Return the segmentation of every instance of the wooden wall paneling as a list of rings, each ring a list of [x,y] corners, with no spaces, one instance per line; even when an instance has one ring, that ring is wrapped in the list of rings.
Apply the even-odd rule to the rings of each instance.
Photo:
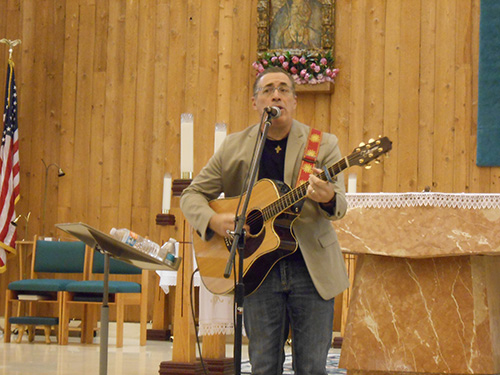
[[[77,82],[75,122],[74,157],[73,163],[64,179],[70,179],[72,182],[72,188],[71,207],[72,211],[71,218],[74,221],[87,222],[87,211],[89,199],[90,154],[92,150],[90,148],[91,133],[89,130],[91,122],[92,112],[93,72],[95,47],[95,16],[96,12],[95,5],[80,4],[80,8],[77,68]]]
[[[55,24],[53,10],[54,2],[47,0],[43,0],[37,3],[36,25],[37,35],[44,39],[36,47],[36,56],[40,61],[38,72],[39,85],[37,85],[37,94],[36,103],[39,107],[41,116],[38,117],[37,125],[42,129],[41,143],[42,151],[45,155],[44,159],[47,164],[58,161],[59,155],[59,145],[57,144],[58,130],[54,125],[51,118],[51,113],[54,109],[49,107],[52,103],[51,97],[54,93],[51,91],[55,88],[50,83],[49,69],[54,51],[54,42]],[[52,169],[47,178],[48,182],[45,224],[45,235],[54,235],[53,220],[57,206],[57,202],[58,180],[57,173]],[[44,176],[45,169],[40,162],[39,167],[42,172],[42,182],[45,183]],[[41,199],[43,199],[43,183],[42,190]]]
[[[156,19],[155,44],[154,54],[155,58],[154,67],[153,100],[152,104],[153,112],[152,137],[151,193],[150,200],[151,211],[149,216],[151,239],[161,244],[169,239],[161,238],[162,227],[156,224],[156,214],[162,213],[163,193],[163,182],[165,173],[172,171],[168,168],[169,152],[170,147],[167,141],[167,137],[168,131],[166,110],[168,94],[168,64],[169,42],[169,27],[170,19],[169,6],[167,0],[161,0],[157,2]]]
[[[456,6],[455,1],[448,0],[437,3],[437,16],[440,21],[437,23],[436,32],[436,91],[434,147],[435,153],[434,164],[433,168],[435,185],[433,190],[444,192],[451,192],[453,189],[453,170],[454,126],[455,100],[454,96],[455,82],[455,24]]]
[[[63,77],[61,73],[63,71],[64,51],[64,46],[65,42],[64,37],[66,12],[65,11],[65,0],[57,0],[48,5],[50,9],[48,25],[50,29],[48,44],[49,48],[46,60],[47,78],[46,103],[47,116],[46,121],[49,126],[44,128],[49,130],[47,135],[51,138],[50,145],[55,156],[49,160],[46,160],[47,163],[55,162],[60,163],[61,147],[59,139],[62,128],[62,111]],[[53,168],[49,171],[49,180],[54,182],[56,189],[55,193],[57,194],[49,207],[50,198],[47,198],[46,230],[49,234],[57,237],[59,234],[54,227],[55,221],[48,218],[58,218],[59,204],[60,179],[57,175],[57,169]]]
[[[185,67],[186,61],[186,39],[187,33],[186,29],[187,3],[180,0],[170,2],[170,45],[168,63],[168,85],[167,124],[169,128],[169,139],[167,140],[169,145],[169,153],[173,158],[170,164],[171,172],[173,179],[181,178],[180,171],[180,114],[186,111],[185,104],[184,85],[185,75],[188,74]],[[178,199],[174,199],[172,202],[178,205]]]
[[[180,178],[179,171],[179,158],[174,156],[179,154],[180,150],[179,143],[179,129],[171,113],[173,108],[170,102],[175,97],[177,89],[171,79],[175,77],[172,74],[172,64],[176,64],[177,50],[174,50],[176,46],[172,40],[175,36],[172,24],[175,19],[175,15],[171,12],[176,10],[170,4],[171,2],[167,0],[158,5],[159,12],[157,20],[159,20],[165,17],[166,25],[164,30],[157,30],[157,44],[162,50],[156,53],[161,54],[164,65],[160,68],[165,70],[161,73],[165,78],[165,96],[162,101],[161,122],[164,129],[164,142],[166,147],[161,151],[165,158],[165,172],[171,173],[173,179]],[[165,38],[166,45],[159,46],[161,38]],[[172,206],[177,203],[172,197]]]
[[[455,140],[453,156],[455,171],[453,178],[453,191],[459,191],[468,192],[469,170],[466,166],[469,159],[468,152],[469,150],[468,145],[471,126],[472,102],[472,93],[471,86],[472,82],[471,75],[472,42],[471,38],[472,20],[472,4],[469,2],[456,8],[456,49],[455,58],[456,62],[455,81],[456,94],[455,97]]]
[[[216,115],[217,121],[228,123],[229,121],[232,102],[232,89],[231,84],[232,70],[233,66],[231,62],[233,57],[232,53],[233,27],[233,0],[225,0],[220,3],[218,30],[218,69],[217,74],[218,78],[217,87],[217,104]]]
[[[139,30],[140,19],[143,8],[139,3],[126,1],[125,10],[125,38],[122,47],[124,51],[124,57],[123,78],[117,76],[117,79],[123,79],[123,93],[123,116],[120,123],[119,144],[120,153],[119,164],[119,173],[116,190],[119,196],[118,205],[118,215],[119,227],[129,228],[137,233],[141,232],[133,218],[139,215],[135,211],[134,188],[138,187],[137,182],[145,179],[144,170],[148,168],[143,164],[135,164],[138,148],[146,146],[140,142],[144,139],[137,139],[139,124],[144,119],[139,119],[137,108],[141,96],[146,94],[138,89],[138,76],[141,63],[145,62],[142,58],[142,43],[151,43],[140,40]],[[142,193],[137,190],[138,200]]]
[[[187,6],[186,31],[187,35],[186,46],[187,53],[186,58],[185,95],[185,106],[186,112],[194,114],[194,175],[197,175],[202,166],[200,163],[200,154],[204,154],[202,150],[210,147],[208,142],[200,137],[201,133],[201,129],[208,125],[202,123],[199,111],[199,91],[198,84],[200,76],[199,68],[200,64],[200,43],[201,21],[201,7],[200,0],[187,0]]]
[[[45,24],[45,20],[48,10],[43,8],[47,8],[47,2],[36,2],[31,5],[35,8],[32,14],[33,20],[32,37],[33,44],[24,47],[33,49],[33,57],[37,63],[30,64],[31,68],[28,72],[30,90],[33,94],[30,102],[24,104],[23,110],[27,110],[31,111],[35,114],[31,131],[31,160],[28,162],[31,167],[31,179],[30,183],[33,188],[30,192],[30,205],[35,214],[31,222],[36,223],[35,218],[41,219],[42,215],[42,202],[44,194],[44,168],[40,158],[44,158],[46,162],[52,162],[55,155],[50,152],[51,148],[46,152],[46,140],[47,134],[51,132],[46,123],[45,87],[44,52],[48,47],[47,40],[48,40],[47,33],[51,32]],[[53,184],[49,184],[47,203],[47,217],[54,213],[49,209],[55,202],[52,198],[56,196]],[[42,224],[41,221],[38,221],[38,226],[35,233],[40,233]],[[23,102],[23,98],[20,98],[20,108]]]
[[[369,0],[366,5],[366,34],[365,43],[366,55],[364,68],[365,70],[365,81],[364,100],[365,106],[363,123],[362,124],[362,138],[358,141],[367,143],[370,139],[377,139],[383,132],[383,112],[384,74],[383,76],[384,66],[385,24],[385,0]],[[378,192],[382,190],[383,171],[383,167],[373,162],[370,169],[364,174],[363,183],[363,191],[370,192]]]
[[[385,158],[383,166],[384,171],[383,192],[398,192],[399,172],[398,166],[399,152],[399,138],[398,134],[399,116],[399,92],[400,70],[400,43],[401,5],[400,1],[388,1],[386,4],[386,34],[384,64],[384,135],[388,137],[392,142],[392,150],[387,158]]]
[[[75,136],[76,102],[77,82],[77,72],[79,24],[79,5],[77,0],[66,1],[65,12],[64,47],[63,66],[62,72],[63,82],[61,89],[62,93],[61,120],[61,131],[59,139],[61,153],[58,163],[64,170],[68,172],[68,176],[59,179],[58,221],[63,222],[68,222],[72,221],[72,210],[73,170],[72,168],[74,156],[73,152]],[[64,236],[63,232],[59,231],[57,236]]]
[[[418,151],[418,178],[417,191],[422,191],[427,187],[431,188],[433,185],[433,140],[434,126],[435,104],[435,69],[436,27],[436,2],[433,0],[421,0],[421,17],[420,37],[421,41],[420,54],[420,80],[419,84],[420,90],[419,99]]]
[[[200,29],[202,30],[199,35],[199,70],[197,87],[198,91],[197,106],[197,115],[199,125],[195,136],[196,142],[196,160],[199,164],[199,168],[202,168],[214,152],[214,144],[215,122],[228,122],[229,117],[222,117],[224,120],[217,120],[219,102],[225,99],[228,109],[230,105],[230,97],[228,92],[225,96],[218,96],[220,91],[218,75],[222,51],[220,53],[220,39],[221,35],[220,14],[223,10],[223,6],[220,8],[211,7],[209,3],[202,1],[200,5],[200,11],[203,16],[200,19]]]
[[[253,124],[260,121],[260,117],[256,111],[251,107],[251,98],[253,94],[253,86],[256,75],[253,67],[248,66],[249,73],[242,84],[248,83],[248,91],[246,113],[247,115],[246,122],[240,119],[240,114],[236,113],[231,113],[234,119],[232,122],[233,127],[229,129],[232,132],[245,129],[249,124]],[[249,37],[248,41],[249,51],[249,57],[248,64],[251,64],[257,57],[257,6],[258,0],[252,0],[252,4],[249,10],[249,23],[250,33],[242,34],[241,41],[243,44],[248,36]],[[242,100],[242,109],[245,109],[244,100]]]
[[[316,95],[307,93],[297,93],[297,106],[295,118],[301,122],[313,127],[317,126],[315,122],[315,103]]]
[[[153,165],[152,142],[152,130],[154,118],[152,103],[154,102],[154,70],[155,54],[156,2],[151,3],[141,3],[139,7],[138,49],[137,62],[137,75],[136,114],[132,124],[135,133],[131,150],[133,149],[132,170],[122,172],[132,175],[132,226],[139,233],[147,234],[157,212],[151,205],[154,201],[157,207],[161,205],[162,185],[157,183],[151,183],[151,169]],[[156,195],[151,193],[157,191]]]
[[[335,67],[339,69],[339,73],[335,80],[334,90],[330,100],[331,109],[330,126],[330,131],[338,137],[339,141],[340,149],[343,155],[349,155],[353,149],[349,142],[349,130],[350,124],[349,113],[351,70],[351,66],[350,62],[352,57],[350,53],[351,33],[351,10],[352,2],[336,2],[335,9]],[[357,168],[346,172],[345,177],[347,186],[347,177],[349,173],[353,173],[358,174]]]
[[[353,149],[358,146],[360,142],[364,142],[363,136],[364,116],[365,106],[364,99],[365,81],[366,47],[366,19],[365,15],[366,5],[366,0],[361,0],[352,4],[351,23],[351,42],[350,47],[351,61],[350,103],[349,101],[349,119],[350,123],[349,130],[349,149]],[[363,168],[357,168],[357,178],[359,181],[360,191],[366,191],[366,182],[364,181],[365,171]]]
[[[231,69],[232,73],[231,82],[230,117],[226,120],[228,127],[228,133],[233,132],[237,129],[243,129],[257,121],[251,103],[252,89],[255,78],[255,71],[251,65],[256,58],[256,39],[252,38],[252,32],[256,32],[256,1],[243,1],[233,0],[232,11],[233,11],[232,20],[233,24],[232,29],[232,62]]]
[[[103,175],[104,137],[105,108],[107,72],[107,51],[108,37],[109,15],[109,5],[108,1],[98,1],[96,5],[95,21],[96,25],[95,40],[94,44],[93,75],[92,110],[91,117],[90,162],[88,198],[87,223],[100,229],[101,207],[102,203],[101,196]]]
[[[113,227],[128,227],[130,223],[130,217],[123,217],[119,216],[120,186],[120,170],[122,123],[124,116],[124,78],[126,23],[126,1],[110,1],[109,6],[109,17],[107,45],[106,87],[104,128],[102,171],[103,175],[101,197],[101,229],[106,231]]]
[[[418,101],[419,95],[419,66],[418,62],[420,57],[419,49],[420,43],[420,1],[407,2],[403,1],[401,6],[400,53],[399,108],[399,151],[398,155],[399,167],[398,165],[399,176],[398,191],[416,191],[417,187],[418,151],[418,123],[419,105]]]
[[[330,127],[331,110],[330,103],[330,94],[316,94],[315,107],[315,111],[314,115],[315,119],[315,127],[320,130],[326,132],[331,132]]]
[[[45,105],[45,122],[44,126],[45,144],[51,151],[47,153],[51,156],[45,160],[49,164],[53,162],[59,163],[60,155],[60,146],[59,137],[61,129],[61,107],[62,89],[63,81],[61,73],[63,67],[64,45],[64,40],[63,38],[65,26],[65,4],[61,1],[54,1],[46,4],[48,8],[47,18],[45,22],[45,26],[49,31],[47,38],[47,48],[44,52],[45,70],[45,80],[46,84],[44,97]],[[46,233],[52,236],[58,236],[53,225],[55,223],[52,218],[57,217],[58,205],[59,177],[57,177],[57,172],[54,168],[49,171],[49,188],[47,196],[47,206],[46,223],[45,227]]]

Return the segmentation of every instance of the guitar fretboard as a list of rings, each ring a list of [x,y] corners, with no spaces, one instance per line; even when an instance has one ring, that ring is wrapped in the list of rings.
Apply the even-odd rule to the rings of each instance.
[[[293,189],[262,209],[263,215],[265,221],[269,220],[285,211],[287,209],[305,198],[309,184],[307,180],[306,182]],[[332,178],[342,171],[350,166],[349,161],[350,157],[345,157],[327,169]],[[316,176],[325,182],[327,180],[325,172],[323,172]]]

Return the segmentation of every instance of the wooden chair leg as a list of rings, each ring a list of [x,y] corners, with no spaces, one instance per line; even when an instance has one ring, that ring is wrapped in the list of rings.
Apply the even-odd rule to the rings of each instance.
[[[23,325],[18,325],[18,336],[16,342],[16,343],[20,343],[22,340],[22,338],[26,329],[27,329],[27,326]]]
[[[90,306],[84,303],[83,308],[82,317],[80,327],[80,342],[83,344],[88,342],[88,326],[92,324],[88,322],[90,321],[88,320],[92,319]]]
[[[28,325],[28,340],[29,342],[33,342],[34,341],[35,331],[35,326],[33,325]]]
[[[63,341],[62,340],[62,329],[63,325],[60,322],[62,318],[63,314],[64,302],[64,296],[65,292],[61,291],[60,290],[57,294],[58,304],[58,313],[57,317],[59,318],[59,324],[56,328],[56,340],[59,342]],[[68,323],[67,328],[69,324],[70,323]]]
[[[99,305],[93,304],[88,304],[84,306],[85,312],[84,317],[82,320],[82,336],[83,340],[82,343],[89,344],[93,344],[94,334],[94,330],[97,324],[99,313]]]
[[[59,321],[58,332],[57,338],[60,345],[68,345],[69,327],[69,306],[68,302],[69,296],[67,292],[64,292],[62,298],[62,304],[61,313]]]
[[[50,344],[51,342],[50,336],[51,330],[51,326],[47,325],[44,325],[43,328],[44,329],[45,341],[46,344]]]
[[[11,324],[9,320],[9,319],[11,315],[11,304],[13,293],[12,291],[7,289],[6,292],[5,306],[5,310],[4,319],[5,317],[4,326],[4,342],[6,343],[10,342],[11,338]]]
[[[118,348],[123,347],[123,339],[124,321],[124,317],[125,303],[123,295],[119,294],[115,294],[116,302],[116,347]]]

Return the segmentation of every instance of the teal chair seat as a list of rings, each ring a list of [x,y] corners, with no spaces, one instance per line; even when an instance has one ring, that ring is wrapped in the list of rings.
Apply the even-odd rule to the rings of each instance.
[[[89,281],[70,282],[66,287],[66,291],[70,292],[79,293],[96,293],[103,294],[103,281],[99,280],[87,280]],[[109,281],[109,294],[120,293],[141,293],[141,286],[139,283],[124,281]]]
[[[30,292],[51,292],[64,291],[67,285],[74,282],[74,280],[64,279],[29,279],[25,280],[20,280],[12,282],[7,285],[9,290],[21,292],[21,291]]]
[[[49,317],[27,316],[22,316],[20,317],[10,317],[9,320],[11,324],[26,325],[58,325],[60,320],[56,317]]]

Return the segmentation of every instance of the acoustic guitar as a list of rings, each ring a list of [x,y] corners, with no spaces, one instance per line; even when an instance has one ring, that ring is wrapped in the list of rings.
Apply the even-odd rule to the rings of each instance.
[[[246,235],[243,266],[243,279],[245,286],[245,296],[253,293],[261,284],[275,263],[281,259],[297,251],[298,245],[290,227],[300,213],[301,201],[305,198],[309,182],[304,183],[291,190],[286,184],[266,179],[261,179],[255,184],[250,198],[246,220],[249,230]],[[231,278],[224,278],[225,269],[232,243],[232,237],[223,237],[216,234],[207,242],[195,235],[193,240],[194,250],[201,277],[206,288],[214,294],[227,294],[234,289],[235,281],[234,276],[238,271],[238,260],[233,268]],[[350,166],[365,166],[392,148],[392,142],[386,137],[382,137],[367,144],[362,144],[353,151],[350,155],[343,158],[327,169],[332,178]],[[210,206],[216,213],[236,212],[241,197],[225,198],[208,202]],[[326,181],[327,179],[324,171],[316,177]]]

